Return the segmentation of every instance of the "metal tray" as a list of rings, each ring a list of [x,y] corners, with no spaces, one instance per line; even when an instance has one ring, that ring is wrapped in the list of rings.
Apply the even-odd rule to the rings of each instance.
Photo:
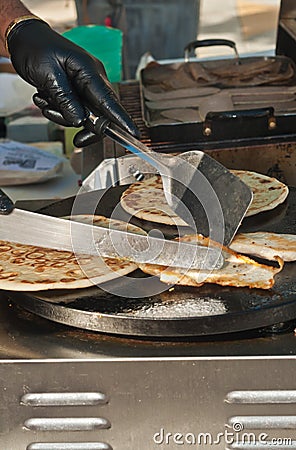
[[[249,57],[200,61],[190,61],[168,64],[160,64],[154,63],[141,71],[140,78],[141,105],[143,119],[153,140],[203,143],[220,140],[273,137],[279,135],[294,134],[296,126],[296,71],[294,61],[284,56],[273,56],[271,57]],[[206,71],[210,72],[220,70],[227,66],[227,71],[236,71],[239,67],[239,72],[244,73],[257,65],[262,66],[262,73],[253,77],[240,79],[222,76],[206,80],[201,77],[194,80],[188,76],[179,76],[185,73],[192,72],[197,74]],[[228,45],[235,48],[235,44],[231,41],[225,40],[207,40],[190,43],[187,47],[192,48],[208,45]],[[276,65],[278,72],[277,77],[263,68],[265,64]]]

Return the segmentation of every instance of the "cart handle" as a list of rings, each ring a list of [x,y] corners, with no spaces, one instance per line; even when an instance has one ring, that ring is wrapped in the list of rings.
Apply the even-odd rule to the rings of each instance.
[[[237,60],[239,62],[240,57],[235,42],[227,39],[207,39],[203,40],[196,40],[189,43],[188,43],[184,49],[184,56],[185,62],[189,62],[189,55],[191,51],[197,48],[203,47],[216,46],[227,46],[233,49]]]
[[[229,120],[254,119],[262,118],[267,117],[267,126],[269,131],[273,131],[277,128],[277,123],[273,107],[267,107],[265,108],[260,108],[248,110],[236,110],[230,111],[212,112],[208,112],[205,119],[203,126],[203,134],[208,137],[212,135],[213,129],[213,123],[218,121]]]

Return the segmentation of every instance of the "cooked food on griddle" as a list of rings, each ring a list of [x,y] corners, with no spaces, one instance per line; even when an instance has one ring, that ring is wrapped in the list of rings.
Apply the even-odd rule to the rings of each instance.
[[[151,275],[158,276],[163,283],[172,284],[200,287],[205,283],[212,283],[224,286],[243,287],[266,289],[270,289],[275,284],[274,276],[282,270],[284,264],[282,259],[278,257],[276,259],[278,263],[276,267],[257,262],[246,256],[241,255],[223,246],[222,251],[225,261],[224,267],[218,270],[198,270],[171,268],[165,268],[162,266],[150,264],[140,264],[141,271]],[[190,236],[184,236],[179,239],[180,241],[193,243],[195,242],[201,245],[208,245],[209,239],[199,235],[194,235]]]
[[[156,175],[133,184],[123,193],[121,200],[121,205],[127,212],[140,219],[163,224],[179,226],[186,226],[186,223],[174,213],[168,205],[162,190],[162,182],[160,177]],[[246,216],[251,216],[258,213],[274,209],[275,207],[284,202],[289,192],[288,187],[276,179],[255,172],[238,170],[231,170],[231,172],[241,178],[241,180],[249,186],[253,193],[253,200],[247,212]]]
[[[230,171],[237,176],[250,187],[253,193],[253,200],[247,212],[246,216],[250,216],[273,209],[285,201],[288,195],[289,191],[288,187],[286,185],[275,178],[251,171],[235,170]]]
[[[237,234],[229,247],[236,252],[250,255],[268,260],[275,260],[279,257],[286,262],[296,261],[296,235],[290,234],[281,234],[269,232],[265,232],[244,233]]]
[[[0,241],[0,289],[15,291],[39,291],[53,289],[75,289],[87,287],[108,281],[132,272],[137,269],[137,264],[118,258],[104,258],[88,255],[79,255],[78,259],[74,253],[13,243],[4,241]],[[121,221],[109,219],[102,216],[75,216],[70,219],[103,227],[117,229],[141,234],[146,233],[139,228]]]
[[[205,283],[210,283],[225,286],[258,288],[263,289],[270,289],[275,283],[274,277],[282,268],[285,261],[296,261],[296,235],[260,232],[238,234],[233,240],[230,248],[222,247],[225,263],[222,269],[208,270],[191,270],[180,268],[172,268],[149,264],[138,265],[120,258],[100,258],[95,256],[81,255],[76,256],[72,253],[0,241],[0,288],[8,290],[37,291],[52,289],[77,289],[103,283],[132,272],[139,267],[145,273],[158,276],[162,282],[169,284],[176,284],[199,287]],[[271,205],[275,207],[277,201],[282,201],[288,192],[287,187],[276,180],[256,174],[239,171],[243,177],[249,176],[252,181],[257,180],[258,186],[272,186],[270,197],[265,193],[264,202],[260,195],[260,190],[253,188],[259,197],[257,202],[254,206],[253,213]],[[80,215],[70,219],[94,225],[113,228],[136,233],[146,234],[141,228],[118,220],[110,219],[102,216]],[[136,183],[132,203],[135,209],[139,206],[138,202],[146,198],[145,206],[150,205],[154,205],[158,197],[158,193],[162,194],[160,178],[155,176],[145,181],[144,185],[147,189],[139,194],[137,189],[140,183]],[[148,207],[144,212],[145,219],[157,221],[167,220],[168,225],[174,223],[168,212],[160,214],[155,208],[151,212]],[[183,241],[196,243],[207,246],[222,246],[200,235],[179,237]],[[249,254],[263,259],[274,261],[271,265],[250,259]],[[163,208],[169,208],[164,200]],[[151,187],[152,193],[148,194]],[[272,194],[277,193],[277,198]]]
[[[176,225],[187,226],[187,224],[171,210],[165,198],[163,191],[162,181],[160,176],[154,176],[144,179],[143,181],[134,183],[128,188],[124,192],[121,198],[121,204],[122,208],[133,216],[145,220],[170,225]]]
[[[238,234],[232,242],[230,248],[222,247],[225,260],[225,264],[222,269],[209,271],[178,269],[161,267],[157,265],[141,264],[140,268],[146,273],[159,276],[161,281],[170,284],[178,284],[192,286],[200,286],[205,283],[213,283],[225,286],[245,287],[266,289],[270,289],[274,283],[274,276],[282,269],[284,261],[296,261],[296,236],[289,234],[280,234],[264,232]],[[140,183],[134,183],[122,195],[121,204],[124,209],[138,218],[149,221],[169,225],[182,226],[187,225],[171,211],[165,200],[162,190],[162,183],[160,177],[153,176]],[[285,200],[289,191],[286,185],[273,178],[250,171],[232,170],[234,174],[238,176],[252,189],[254,197],[247,214],[249,216],[275,208]],[[183,236],[180,240],[198,243],[202,245],[209,245],[209,239],[199,235],[193,236]],[[260,263],[240,253],[278,262],[276,266]],[[211,245],[221,245],[212,242]]]

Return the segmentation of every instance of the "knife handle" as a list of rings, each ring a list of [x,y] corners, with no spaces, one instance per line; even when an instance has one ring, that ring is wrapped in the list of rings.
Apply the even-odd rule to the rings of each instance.
[[[13,210],[15,205],[14,205],[13,201],[9,198],[7,194],[5,194],[0,188],[0,215],[5,215],[10,214]]]

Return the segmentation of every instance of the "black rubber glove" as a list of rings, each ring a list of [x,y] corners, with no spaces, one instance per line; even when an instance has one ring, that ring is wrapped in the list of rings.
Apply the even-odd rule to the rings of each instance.
[[[35,104],[40,107],[45,117],[61,125],[78,127],[82,126],[89,115],[89,111],[98,116],[103,116],[116,123],[134,136],[139,136],[138,130],[126,111],[120,104],[108,80],[102,63],[83,49],[57,33],[46,23],[36,19],[21,22],[15,26],[9,34],[7,41],[12,63],[18,74],[29,83],[37,88],[38,93],[33,98]],[[99,140],[101,136],[95,136],[90,130],[84,130],[78,133],[74,143],[79,146],[84,146]]]

